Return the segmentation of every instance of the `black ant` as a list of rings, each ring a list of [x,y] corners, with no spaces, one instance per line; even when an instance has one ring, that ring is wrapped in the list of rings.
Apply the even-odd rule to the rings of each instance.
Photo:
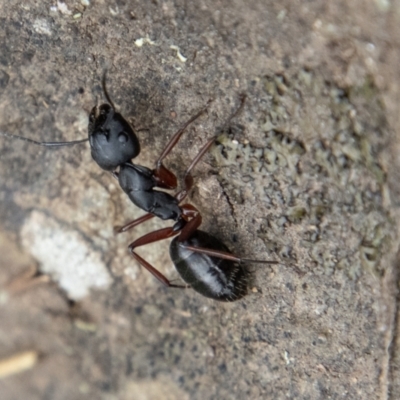
[[[17,135],[1,133],[6,136],[21,139],[37,145],[48,147],[57,147],[77,144],[89,141],[92,158],[103,170],[110,171],[133,203],[148,213],[114,230],[118,233],[125,232],[154,217],[175,221],[173,226],[151,232],[133,241],[129,246],[129,250],[134,258],[166,287],[185,288],[190,287],[204,296],[221,301],[233,301],[241,298],[247,293],[248,273],[241,263],[254,263],[278,264],[277,261],[253,260],[234,256],[223,243],[210,234],[198,229],[202,221],[199,211],[192,205],[183,202],[193,185],[192,170],[215,141],[215,137],[210,138],[192,161],[184,174],[184,189],[173,195],[154,189],[159,188],[172,190],[177,188],[177,177],[163,165],[163,161],[177,143],[188,126],[206,112],[211,100],[196,114],[191,118],[174,134],[157,160],[153,170],[131,162],[140,152],[140,143],[132,127],[116,109],[107,92],[104,75],[102,82],[103,90],[108,103],[93,108],[89,115],[88,138],[69,142],[40,142]],[[177,270],[188,286],[174,284],[134,251],[138,247],[175,236],[170,245],[170,256]],[[244,97],[239,110],[243,107]]]

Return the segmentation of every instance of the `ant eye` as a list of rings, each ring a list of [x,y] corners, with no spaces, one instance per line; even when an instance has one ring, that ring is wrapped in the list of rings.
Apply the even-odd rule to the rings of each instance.
[[[128,142],[129,138],[128,140],[128,135],[123,131],[118,134],[118,140],[120,143],[124,143]]]

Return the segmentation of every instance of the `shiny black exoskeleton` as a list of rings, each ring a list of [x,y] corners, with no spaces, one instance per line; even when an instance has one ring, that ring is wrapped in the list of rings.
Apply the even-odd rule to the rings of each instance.
[[[107,171],[113,171],[123,164],[130,161],[139,155],[140,151],[140,146],[138,138],[130,125],[125,119],[108,104],[104,104],[93,108],[89,116],[88,132],[92,158],[101,168]]]
[[[189,204],[182,204],[193,184],[192,170],[214,142],[214,137],[208,140],[186,170],[184,177],[184,187],[173,196],[157,189],[177,189],[177,177],[163,165],[163,160],[176,145],[186,128],[206,111],[210,102],[199,112],[191,118],[173,135],[158,159],[153,170],[133,163],[132,160],[140,154],[140,143],[133,129],[121,114],[117,112],[105,88],[105,83],[103,79],[104,93],[109,103],[94,107],[89,116],[88,139],[66,142],[41,142],[15,135],[7,134],[3,135],[20,139],[39,145],[49,147],[58,147],[77,144],[89,140],[92,158],[103,170],[110,171],[129,198],[135,205],[148,213],[116,230],[116,233],[124,232],[154,217],[175,221],[173,226],[148,233],[132,242],[129,247],[132,256],[156,278],[167,287],[190,287],[204,296],[221,301],[234,301],[244,296],[247,291],[248,275],[241,262],[249,262],[274,264],[278,262],[244,259],[233,255],[225,245],[213,236],[198,229],[202,221],[201,215],[195,207]],[[137,247],[169,238],[176,236],[170,246],[171,258],[182,278],[190,286],[173,285],[166,277],[134,251]]]
[[[249,273],[239,262],[224,259],[192,251],[186,247],[188,245],[197,247],[210,249],[229,253],[227,246],[216,238],[209,234],[200,230],[196,230],[190,238],[180,244],[178,238],[174,238],[170,245],[170,256],[177,270],[184,281],[192,288],[204,296],[217,300],[224,301],[232,301],[240,299],[247,294]]]
[[[140,145],[137,136],[128,122],[108,104],[104,104],[98,107],[94,107],[90,113],[88,131],[92,158],[104,170],[114,172],[121,187],[136,206],[164,220],[169,219],[178,220],[181,214],[177,199],[167,193],[154,190],[159,183],[154,172],[146,167],[134,164],[130,161],[140,154]],[[115,172],[119,166],[119,173]]]

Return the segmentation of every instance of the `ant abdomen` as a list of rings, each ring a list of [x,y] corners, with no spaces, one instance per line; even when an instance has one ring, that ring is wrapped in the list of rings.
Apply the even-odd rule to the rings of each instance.
[[[214,250],[226,253],[231,253],[226,245],[210,234],[200,230],[196,230],[189,239],[179,242],[179,235],[170,243],[170,256],[177,270],[184,281],[194,290],[206,297],[221,301],[232,301],[237,300],[246,295],[248,287],[248,282],[249,274],[245,267],[238,262],[221,258],[198,252],[192,251],[186,247],[189,246]]]

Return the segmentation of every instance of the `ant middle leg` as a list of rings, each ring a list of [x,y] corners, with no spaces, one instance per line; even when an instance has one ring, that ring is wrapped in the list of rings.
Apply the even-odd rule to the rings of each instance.
[[[193,178],[191,174],[191,170],[196,166],[201,159],[209,149],[214,142],[216,138],[217,137],[211,137],[201,149],[195,158],[194,158],[189,166],[185,172],[184,177],[184,183],[185,187],[182,191],[175,195],[179,202],[183,201],[186,197],[190,189],[192,188],[193,184]]]

